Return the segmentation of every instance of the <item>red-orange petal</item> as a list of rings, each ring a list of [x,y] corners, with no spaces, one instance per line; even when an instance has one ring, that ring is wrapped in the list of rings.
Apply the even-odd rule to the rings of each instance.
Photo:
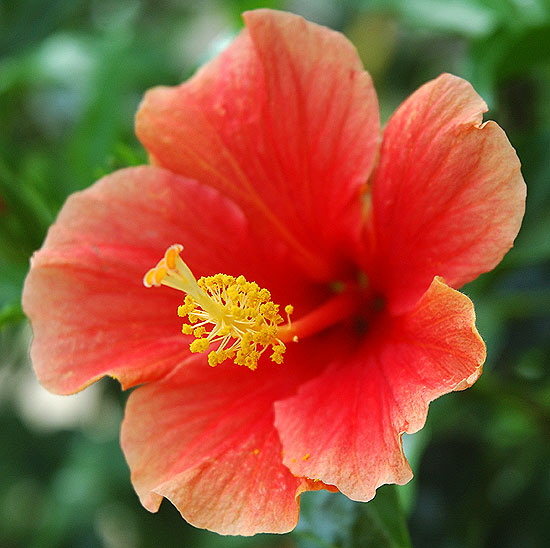
[[[327,279],[337,265],[329,256],[341,253],[341,247],[358,234],[361,216],[360,192],[371,171],[379,140],[378,104],[370,77],[363,69],[355,49],[343,35],[312,23],[292,14],[262,9],[244,14],[246,27],[228,49],[204,67],[188,82],[173,88],[155,88],[147,94],[137,115],[136,132],[159,165],[217,188],[241,205],[256,230],[266,237],[285,241],[294,249],[293,258],[311,277]]]
[[[360,352],[336,363],[321,376],[303,385],[293,397],[276,403],[276,424],[284,449],[284,462],[295,475],[318,479],[335,486],[350,498],[362,501],[371,499],[380,485],[387,483],[404,484],[413,476],[401,448],[401,435],[405,432],[412,433],[424,426],[429,402],[447,392],[464,388],[474,382],[480,374],[485,355],[485,347],[474,325],[475,318],[472,303],[466,296],[452,289],[436,278],[426,293],[412,310],[400,317],[387,318],[376,326]]]
[[[212,369],[194,355],[171,375],[159,381],[136,389],[128,400],[121,435],[121,443],[132,473],[132,482],[144,506],[151,511],[157,511],[163,497],[169,499],[190,524],[225,534],[251,535],[260,532],[286,533],[296,525],[299,509],[297,498],[303,490],[318,487],[304,479],[294,477],[282,463],[282,448],[273,424],[273,400],[288,394],[293,385],[289,378],[294,376],[292,371],[282,370],[287,366],[268,363],[254,371],[226,363]]]
[[[38,378],[51,391],[62,393],[76,392],[104,375],[114,376],[126,387],[159,378],[178,365],[188,353],[188,342],[181,333],[181,319],[176,314],[184,294],[167,288],[146,289],[141,282],[145,272],[156,264],[171,243],[185,243],[185,258],[197,276],[219,272],[255,274],[254,252],[243,215],[238,208],[211,189],[158,168],[142,167],[123,170],[106,177],[90,188],[69,198],[49,232],[42,249],[34,255],[23,293],[23,307],[31,322],[34,334],[31,355]],[[257,250],[260,261],[267,262]]]
[[[482,115],[488,108],[469,83],[455,76],[445,74],[420,88],[400,106],[390,120],[384,132],[379,164],[375,170],[373,184],[373,221],[376,252],[373,257],[373,276],[378,287],[388,298],[393,311],[403,310],[413,305],[426,290],[435,275],[441,276],[453,287],[458,287],[495,267],[512,245],[521,223],[525,204],[525,185],[521,176],[519,160],[501,128],[493,122],[482,123]]]

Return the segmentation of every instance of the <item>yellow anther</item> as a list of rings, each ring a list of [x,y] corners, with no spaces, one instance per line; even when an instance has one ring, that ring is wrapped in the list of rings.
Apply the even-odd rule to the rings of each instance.
[[[193,335],[197,338],[199,338],[203,336],[206,332],[206,328],[203,326],[199,327],[198,327],[193,330]]]
[[[176,243],[166,250],[164,257],[156,266],[145,274],[143,281],[146,287],[165,285],[185,292],[186,296],[183,304],[178,307],[178,315],[188,319],[181,328],[184,335],[193,335],[196,339],[190,343],[190,352],[206,352],[212,344],[218,346],[208,353],[208,363],[213,367],[231,358],[236,364],[245,366],[252,370],[256,369],[259,359],[268,347],[272,348],[271,360],[277,363],[282,363],[286,346],[278,336],[278,325],[284,321],[279,314],[279,305],[272,302],[270,292],[249,281],[242,275],[235,277],[224,274],[218,274],[196,280],[188,267],[180,257],[183,246]],[[284,308],[288,318],[294,309],[290,304]]]
[[[283,355],[286,349],[285,345],[281,343],[281,344],[273,346],[272,348],[273,352],[270,357],[273,362],[277,363],[282,363],[284,358],[283,359]]]
[[[197,338],[190,344],[190,348],[191,352],[198,353],[204,352],[208,349],[209,345],[209,341],[205,338]]]

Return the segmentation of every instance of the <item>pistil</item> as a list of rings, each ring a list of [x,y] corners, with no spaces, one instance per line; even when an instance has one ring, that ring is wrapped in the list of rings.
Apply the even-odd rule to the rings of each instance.
[[[236,364],[255,370],[259,359],[270,346],[271,348],[270,360],[281,364],[286,347],[277,334],[277,326],[285,321],[279,314],[279,305],[272,302],[270,292],[247,280],[242,276],[235,277],[222,274],[195,279],[190,269],[180,257],[183,247],[179,244],[174,244],[166,250],[164,257],[144,275],[143,282],[146,287],[165,285],[182,291],[187,294],[182,305],[178,309],[178,315],[189,320],[182,327],[182,334],[193,335],[195,339],[190,345],[191,352],[208,352],[208,364],[215,366],[231,358]],[[287,317],[292,313],[292,306],[286,305],[285,310]],[[211,345],[217,345],[212,351]]]
[[[343,285],[341,291],[321,305],[295,321],[289,320],[294,308],[290,305],[285,306],[286,324],[279,312],[280,306],[272,301],[270,292],[247,280],[242,276],[235,277],[224,274],[202,277],[197,281],[189,268],[180,256],[184,246],[176,243],[167,249],[163,258],[144,275],[143,282],[146,287],[165,285],[186,293],[183,304],[178,307],[178,315],[187,320],[182,327],[182,333],[196,337],[190,344],[190,352],[208,352],[208,364],[215,366],[229,359],[252,370],[257,369],[258,359],[271,347],[270,359],[277,363],[282,363],[286,347],[285,343],[295,342],[320,332],[351,316],[357,308],[357,293]]]
[[[278,326],[277,335],[280,340],[285,343],[291,342],[297,342],[302,339],[323,331],[328,328],[351,316],[357,305],[357,301],[356,296],[349,292],[345,291],[337,294],[321,305],[298,319],[283,325]]]

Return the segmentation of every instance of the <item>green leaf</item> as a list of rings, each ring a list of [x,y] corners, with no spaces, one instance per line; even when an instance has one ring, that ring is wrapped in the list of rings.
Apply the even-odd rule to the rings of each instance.
[[[438,32],[453,33],[464,36],[471,37],[486,36],[494,30],[498,23],[497,14],[490,8],[472,0],[416,0],[412,2],[408,0],[375,0],[368,2],[364,2],[365,8],[382,10],[393,13],[408,24],[415,27],[433,30]]]
[[[11,172],[0,158],[0,198],[4,204],[4,211],[0,218],[0,249],[3,254],[12,256],[14,260],[26,260],[27,256],[40,245],[47,227],[53,220],[54,216],[32,181],[20,183],[16,175]]]
[[[293,534],[300,548],[354,548],[358,547],[381,548],[411,548],[411,544],[406,523],[406,518],[396,486],[387,485],[378,489],[376,497],[368,503],[353,502],[343,495],[325,492],[306,493],[302,498],[301,520]]]
[[[21,306],[19,302],[3,306],[0,310],[0,329],[9,324],[21,322],[25,317]]]

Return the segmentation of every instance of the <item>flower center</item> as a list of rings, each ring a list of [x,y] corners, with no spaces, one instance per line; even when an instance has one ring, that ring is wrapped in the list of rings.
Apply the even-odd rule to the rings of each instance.
[[[269,290],[261,288],[254,282],[247,281],[243,275],[236,277],[224,274],[202,277],[197,281],[188,266],[179,256],[184,247],[180,244],[174,244],[167,249],[163,258],[144,275],[143,282],[146,287],[158,287],[163,285],[182,291],[186,294],[183,304],[178,307],[178,315],[187,320],[182,327],[182,333],[196,337],[190,344],[191,352],[208,352],[208,364],[215,366],[229,359],[252,370],[256,369],[261,356],[271,347],[270,359],[276,363],[281,364],[286,348],[285,343],[296,342],[352,317],[356,314],[360,302],[357,291],[342,285],[341,290],[319,306],[295,321],[289,321],[294,307],[288,304],[284,309],[287,324],[279,313],[280,306],[272,301]]]
[[[282,363],[286,348],[284,342],[278,337],[278,326],[283,323],[283,319],[279,314],[279,305],[272,302],[270,292],[266,289],[261,288],[254,282],[247,281],[244,276],[233,277],[225,274],[203,277],[197,281],[189,268],[179,256],[184,247],[179,244],[174,244],[166,250],[164,258],[144,275],[143,282],[146,287],[165,285],[186,292],[184,304],[178,307],[178,315],[188,321],[182,325],[182,334],[193,335],[195,339],[190,345],[191,352],[207,352],[212,344],[217,344],[217,348],[208,353],[208,364],[215,366],[230,358],[237,364],[246,366],[252,370],[256,369],[259,358],[270,346],[272,352],[269,358],[276,363]],[[293,310],[292,305],[286,305],[285,310],[289,324],[289,317]]]

